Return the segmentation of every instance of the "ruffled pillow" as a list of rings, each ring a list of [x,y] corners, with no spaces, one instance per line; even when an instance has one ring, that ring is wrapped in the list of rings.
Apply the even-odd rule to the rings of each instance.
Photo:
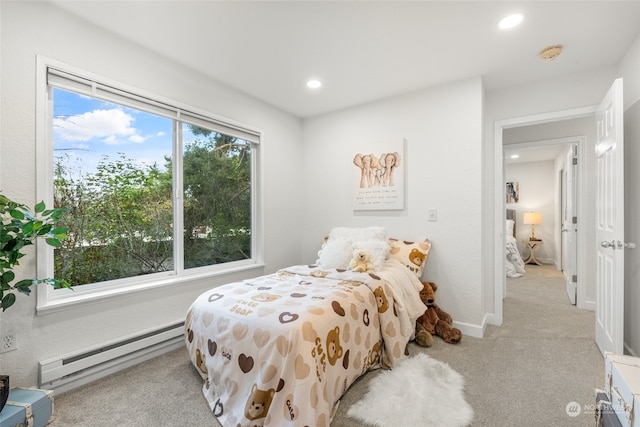
[[[387,238],[387,233],[385,227],[373,226],[368,227],[336,227],[331,230],[328,237],[328,241],[336,239],[345,239],[353,242],[358,241],[370,241],[374,240],[385,241]]]
[[[347,269],[353,256],[353,249],[362,249],[367,251],[370,255],[370,261],[376,270],[382,270],[385,260],[389,258],[390,247],[387,238],[387,233],[385,227],[373,226],[368,227],[334,227],[325,238],[322,246],[318,254],[318,260],[315,262],[322,267],[327,268]]]
[[[335,239],[327,242],[319,253],[319,258],[317,262],[321,267],[326,268],[347,269],[350,261],[353,255],[353,248],[350,240],[343,239]]]

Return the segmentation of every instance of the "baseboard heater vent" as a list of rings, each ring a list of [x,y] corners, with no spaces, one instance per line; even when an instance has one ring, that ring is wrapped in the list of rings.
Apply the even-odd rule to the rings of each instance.
[[[58,394],[70,390],[134,365],[179,348],[184,345],[184,322],[180,322],[115,341],[99,346],[39,362],[39,381],[40,387],[51,390]]]

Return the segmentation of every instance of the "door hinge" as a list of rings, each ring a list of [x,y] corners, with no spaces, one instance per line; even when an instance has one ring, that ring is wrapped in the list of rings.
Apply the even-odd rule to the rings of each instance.
[[[572,161],[573,165],[577,165],[578,164],[578,160],[577,157],[573,157]]]
[[[575,217],[572,217],[572,222],[573,224],[577,224],[577,216],[573,216]]]
[[[577,275],[572,275],[572,282],[577,283]]]

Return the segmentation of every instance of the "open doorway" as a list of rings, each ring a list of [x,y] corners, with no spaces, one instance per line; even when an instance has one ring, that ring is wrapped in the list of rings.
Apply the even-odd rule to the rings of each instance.
[[[506,214],[505,159],[505,134],[510,139],[509,133],[520,133],[522,137],[511,140],[522,144],[529,143],[533,147],[543,141],[584,135],[585,131],[572,129],[580,120],[594,122],[595,107],[582,108],[511,119],[495,122],[495,166],[494,183],[496,206],[495,230],[504,230]],[[594,249],[595,242],[593,234],[586,232],[594,226],[595,217],[593,210],[586,209],[595,195],[591,193],[595,187],[593,183],[595,176],[593,170],[595,163],[593,156],[594,149],[592,145],[595,138],[586,137],[583,153],[585,165],[580,184],[584,194],[580,198],[577,208],[580,212],[584,212],[584,218],[577,218],[582,226],[577,229],[577,239],[581,242],[576,255],[577,261],[577,280],[579,285],[581,280],[585,283],[581,308],[595,309],[595,272],[589,273],[594,265],[594,260],[590,259],[594,251],[588,251],[588,247]],[[502,320],[502,301],[506,294],[505,255],[505,235],[496,244],[496,253],[494,274],[496,279],[495,298],[495,316],[500,324]],[[595,129],[586,133],[595,133]]]
[[[578,206],[581,205],[584,157],[587,135],[582,135],[526,142],[519,142],[523,135],[530,136],[561,132],[576,132],[585,127],[584,132],[588,132],[592,120],[588,118],[579,121],[567,122],[560,127],[539,126],[534,129],[528,129],[526,133],[505,131],[503,135],[505,188],[513,187],[518,188],[519,192],[517,199],[510,198],[507,193],[506,208],[508,213],[515,216],[514,236],[517,248],[524,259],[528,257],[530,270],[538,265],[549,266],[561,273],[565,280],[566,291],[569,302],[581,308],[588,308],[585,303],[586,285],[584,280],[578,283],[578,267],[577,263],[579,216]],[[531,224],[532,214],[538,220]]]

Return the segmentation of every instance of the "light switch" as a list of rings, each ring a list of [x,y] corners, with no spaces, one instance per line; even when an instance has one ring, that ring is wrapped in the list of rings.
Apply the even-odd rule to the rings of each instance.
[[[431,209],[428,209],[427,218],[428,216],[428,221],[432,222],[437,221],[437,209],[433,208],[429,208]]]

